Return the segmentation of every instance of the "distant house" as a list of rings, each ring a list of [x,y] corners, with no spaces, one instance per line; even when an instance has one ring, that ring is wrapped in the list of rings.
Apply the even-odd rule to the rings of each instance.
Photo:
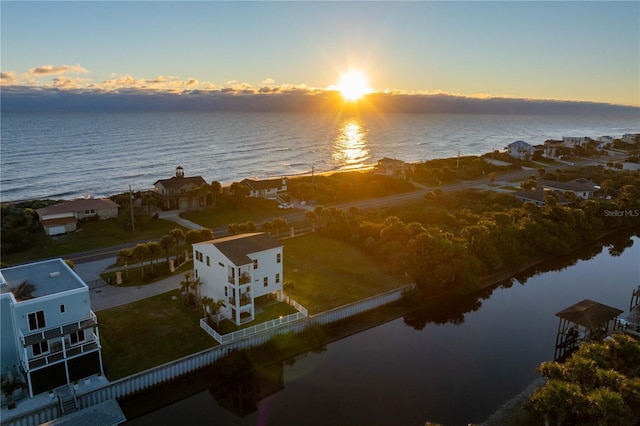
[[[538,188],[538,189],[531,191],[520,190],[512,193],[513,196],[524,202],[532,202],[539,206],[545,205],[545,195],[547,195],[549,191],[542,188]],[[558,194],[556,204],[559,205],[571,204],[571,201],[565,198],[562,194]]]
[[[535,149],[532,145],[522,140],[518,140],[507,145],[505,149],[507,149],[510,156],[514,158],[522,159],[527,160],[533,156]]]
[[[636,143],[636,142],[640,136],[640,134],[624,134],[621,139],[622,139],[623,142],[631,144]]]
[[[612,144],[614,140],[614,138],[610,136],[602,136],[597,138],[598,148],[598,149],[602,149],[606,146]]]
[[[279,194],[287,191],[287,178],[280,178],[282,179],[260,180],[245,179],[241,181],[242,184],[250,188],[250,197],[254,197],[271,198],[275,197]]]
[[[221,311],[222,315],[238,325],[255,319],[255,299],[262,296],[271,295],[276,299],[281,301],[283,296],[283,244],[264,233],[248,233],[193,244],[194,274],[202,280],[201,295],[225,302],[225,306]]]
[[[557,149],[563,147],[564,147],[563,141],[557,140],[546,140],[544,143],[544,147],[543,156],[547,158],[553,158],[557,157]]]
[[[158,199],[160,207],[170,210],[178,209],[183,210],[196,209],[204,206],[204,196],[193,196],[191,191],[207,183],[201,176],[185,177],[183,168],[179,165],[176,169],[176,174],[172,178],[159,180],[154,183],[155,192],[154,196]]]
[[[411,171],[412,167],[413,166],[401,160],[385,157],[378,161],[374,169],[374,174],[380,175],[401,178],[407,178],[407,173]]]
[[[62,259],[55,259],[0,269],[0,309],[1,345],[0,368],[4,381],[9,373],[14,377],[20,377],[27,386],[32,397],[51,389],[103,372],[97,317],[91,309],[89,288]]]
[[[590,138],[584,137],[563,137],[562,142],[563,142],[563,146],[567,148],[574,148],[585,145],[589,139]]]
[[[598,190],[598,187],[592,182],[584,178],[581,178],[565,182],[542,180],[537,181],[537,187],[547,190],[551,190],[561,193],[570,192],[574,193],[578,198],[587,199],[593,198],[594,193]]]
[[[118,214],[119,205],[108,199],[104,198],[102,199],[82,199],[74,200],[52,205],[36,210],[40,221],[47,235],[53,236],[75,231],[79,220],[93,217],[97,217],[101,220],[116,218]]]

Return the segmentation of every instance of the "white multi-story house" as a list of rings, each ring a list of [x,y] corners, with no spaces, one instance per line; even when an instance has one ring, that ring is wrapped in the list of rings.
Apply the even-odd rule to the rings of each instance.
[[[563,146],[567,148],[576,148],[576,147],[585,145],[587,143],[588,139],[587,137],[563,137],[562,142],[563,142]]]
[[[510,156],[515,158],[522,159],[531,159],[536,149],[530,144],[522,140],[518,140],[507,145],[505,149],[507,149]]]
[[[220,313],[238,325],[255,319],[255,298],[267,295],[271,295],[278,300],[283,301],[283,244],[264,233],[248,233],[193,244],[194,266],[194,275],[202,281],[200,292],[202,297],[207,296],[225,303]]]
[[[274,198],[282,193],[287,192],[287,178],[280,178],[282,179],[260,180],[243,179],[240,183],[250,188],[250,197]]]
[[[2,375],[21,376],[28,387],[31,396],[103,372],[97,317],[91,310],[89,288],[79,276],[61,259],[55,259],[0,269],[1,358],[0,363]]]

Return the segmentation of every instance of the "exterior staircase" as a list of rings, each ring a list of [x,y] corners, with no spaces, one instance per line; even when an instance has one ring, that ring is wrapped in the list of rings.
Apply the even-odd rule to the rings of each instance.
[[[73,387],[74,386],[70,384],[56,389],[56,393],[59,401],[61,417],[73,412],[78,411],[78,406],[77,401]]]

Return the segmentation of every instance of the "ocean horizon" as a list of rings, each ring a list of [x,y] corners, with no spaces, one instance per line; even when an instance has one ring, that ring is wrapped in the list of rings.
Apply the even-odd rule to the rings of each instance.
[[[640,121],[637,114],[575,115],[421,114],[385,114],[339,115],[326,113],[176,112],[3,112],[1,129],[0,195],[3,202],[36,199],[67,199],[108,196],[128,191],[130,186],[135,191],[152,189],[155,181],[173,176],[177,166],[182,166],[187,176],[201,175],[207,182],[218,181],[225,185],[247,178],[259,179],[327,172],[364,169],[373,166],[381,158],[388,157],[414,162],[440,158],[481,154],[502,149],[514,140],[523,140],[534,145],[549,139],[560,139],[564,136],[619,137],[626,133],[640,133]]]

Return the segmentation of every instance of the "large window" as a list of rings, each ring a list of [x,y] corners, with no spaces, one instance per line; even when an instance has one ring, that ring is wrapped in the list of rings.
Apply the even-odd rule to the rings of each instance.
[[[46,327],[44,312],[45,311],[36,311],[38,312],[30,313],[28,314],[29,328],[29,330],[35,330],[37,329]]]
[[[277,263],[281,263],[281,253],[277,253]]]
[[[72,345],[77,343],[82,342],[85,340],[85,334],[84,330],[78,330],[78,331],[71,333],[70,334],[70,342]]]
[[[253,269],[257,269],[258,267],[258,260],[256,259],[254,260],[253,261]]]
[[[48,352],[49,350],[49,346],[47,341],[43,341],[32,345],[32,347],[34,356],[37,356]]]
[[[268,285],[268,277],[264,277],[263,282],[264,287],[267,287]]]
[[[278,272],[275,277],[275,281],[276,283],[280,283],[280,275]]]

